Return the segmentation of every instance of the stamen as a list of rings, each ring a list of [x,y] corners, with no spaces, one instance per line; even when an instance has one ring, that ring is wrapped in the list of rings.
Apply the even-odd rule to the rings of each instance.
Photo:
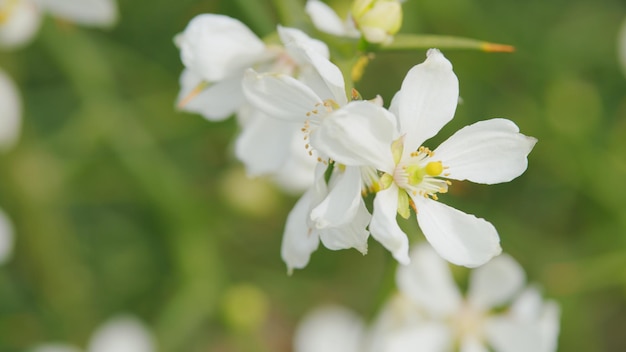
[[[179,102],[178,106],[179,108],[183,108],[192,100],[197,96],[206,88],[210,85],[208,82],[202,81],[184,98]]]

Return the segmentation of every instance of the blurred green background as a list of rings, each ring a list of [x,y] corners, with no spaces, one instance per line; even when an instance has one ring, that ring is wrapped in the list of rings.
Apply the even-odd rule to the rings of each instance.
[[[97,325],[118,312],[136,313],[153,330],[161,351],[290,351],[292,330],[304,313],[322,303],[343,304],[370,318],[394,286],[395,261],[372,239],[367,257],[353,250],[333,252],[320,246],[307,268],[289,277],[279,255],[284,219],[297,198],[281,193],[265,180],[247,180],[232,151],[238,125],[233,119],[213,124],[198,116],[175,111],[174,105],[182,65],[172,39],[194,15],[209,11],[239,18],[261,36],[272,33],[277,22],[310,28],[302,11],[304,1],[271,0],[120,1],[120,23],[108,32],[64,25],[48,17],[36,41],[20,51],[0,52],[0,65],[19,85],[24,101],[23,131],[18,147],[0,156],[0,206],[12,218],[16,229],[16,246],[12,260],[0,268],[0,352],[23,351],[38,343],[60,340],[83,347]],[[530,279],[562,305],[560,351],[623,351],[626,344],[626,107],[626,78],[617,61],[617,32],[626,15],[624,0],[505,0],[406,0],[403,32],[456,35],[515,45],[514,54],[491,54],[473,51],[443,51],[455,66],[463,99],[455,118],[429,148],[466,124],[492,117],[507,117],[518,123],[523,133],[539,138],[526,173],[510,183],[489,187],[458,182],[441,201],[490,220],[500,232],[503,248],[521,263]],[[410,67],[424,60],[425,51],[378,54],[357,87],[365,98],[380,93],[388,102]],[[407,222],[414,242],[422,239],[415,224]],[[346,8],[348,1],[331,1],[338,8]]]

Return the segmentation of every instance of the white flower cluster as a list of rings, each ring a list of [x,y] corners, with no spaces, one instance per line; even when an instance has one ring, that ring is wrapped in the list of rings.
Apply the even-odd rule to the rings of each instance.
[[[409,240],[396,221],[397,214],[408,219],[412,209],[426,238],[443,258],[455,264],[470,267],[480,266],[501,252],[498,233],[489,222],[447,206],[438,201],[438,194],[446,193],[453,180],[492,184],[510,181],[525,171],[529,153],[537,140],[522,134],[513,122],[500,118],[477,122],[460,130],[432,151],[423,144],[453,118],[459,97],[458,81],[451,64],[438,49],[429,50],[425,61],[409,71],[387,110],[379,96],[364,101],[356,91],[346,91],[345,73],[330,60],[328,46],[297,29],[277,26],[282,45],[266,45],[238,20],[223,15],[203,14],[193,19],[182,33],[175,38],[185,69],[182,74],[178,105],[183,109],[199,113],[211,120],[223,119],[236,112],[242,129],[236,143],[236,155],[245,165],[250,176],[271,175],[288,190],[306,190],[287,218],[281,253],[289,271],[305,267],[320,241],[331,250],[354,248],[366,254],[369,234],[381,243],[402,264],[409,264]],[[330,13],[330,9],[318,1],[309,1],[306,6],[316,25],[322,23],[319,13]],[[353,5],[363,17],[391,1],[371,2],[364,8],[361,0]],[[371,214],[362,194],[375,193]],[[351,30],[333,32],[347,36],[358,35],[358,21]],[[332,32],[326,24],[322,29]],[[335,18],[332,23],[344,23]]]
[[[555,302],[542,300],[539,290],[533,286],[525,287],[525,275],[518,263],[505,253],[470,273],[468,292],[463,296],[458,289],[447,264],[427,244],[413,248],[411,265],[399,267],[396,276],[399,292],[388,300],[371,325],[367,326],[360,317],[348,309],[337,306],[321,307],[308,314],[299,325],[295,333],[294,352],[445,352],[449,351],[476,352],[490,351],[501,352],[556,352],[559,329],[559,308]]]
[[[387,249],[400,264],[396,279],[401,292],[390,300],[369,328],[362,319],[344,308],[324,308],[309,315],[296,331],[295,352],[360,352],[449,351],[478,352],[555,351],[559,327],[559,307],[553,302],[543,302],[537,288],[524,288],[525,275],[518,263],[502,252],[498,233],[490,222],[440,203],[439,195],[447,192],[453,181],[469,181],[485,184],[509,182],[527,170],[527,157],[537,140],[522,134],[514,122],[501,118],[476,122],[459,130],[433,150],[424,144],[452,120],[459,100],[459,85],[451,64],[437,48],[428,50],[426,60],[410,69],[387,108],[380,96],[363,99],[358,91],[350,88],[358,60],[349,68],[330,57],[328,44],[310,37],[300,29],[277,26],[280,44],[267,45],[238,20],[223,15],[207,14],[196,16],[175,40],[185,68],[181,76],[178,108],[201,114],[209,120],[222,120],[235,113],[241,130],[236,142],[236,155],[251,176],[271,176],[282,188],[303,193],[286,219],[281,252],[289,272],[305,267],[320,243],[332,250],[354,248],[366,254],[370,234]],[[354,1],[348,20],[343,20],[320,0],[308,0],[306,11],[319,31],[369,44],[355,50],[389,44],[401,24],[401,2],[392,0]],[[427,241],[410,252],[408,237],[397,222],[397,216],[407,219],[413,214]],[[465,299],[456,286],[446,261],[474,269]]]

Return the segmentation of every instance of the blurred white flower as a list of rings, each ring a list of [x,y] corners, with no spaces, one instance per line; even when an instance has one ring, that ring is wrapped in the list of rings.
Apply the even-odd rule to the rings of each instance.
[[[617,46],[618,60],[622,70],[623,74],[626,75],[626,19],[624,19],[620,27],[617,38]]]
[[[19,137],[21,125],[21,118],[22,114],[21,99],[18,90],[10,78],[0,69],[0,151],[4,151],[13,147],[16,143]]]
[[[325,306],[316,309],[306,315],[298,325],[294,337],[294,352],[362,352],[364,339],[365,327],[363,320],[355,313],[345,308],[338,306]]]
[[[114,0],[1,0],[0,5],[0,47],[13,48],[22,46],[31,41],[41,25],[42,16],[46,12],[55,17],[64,20],[86,26],[105,27],[113,25],[117,20],[118,11],[117,4]]]
[[[379,182],[381,190],[376,194],[372,219],[369,229],[373,237],[384,245],[403,264],[408,264],[408,238],[396,222],[396,213],[408,219],[411,206],[415,211],[418,223],[428,241],[442,257],[453,263],[470,267],[480,266],[501,252],[497,231],[489,222],[439,203],[437,193],[445,193],[451,183],[448,179],[465,180],[487,184],[507,182],[522,174],[527,169],[527,157],[537,140],[520,134],[517,126],[509,120],[497,119],[482,121],[459,130],[433,152],[422,146],[423,142],[434,135],[453,118],[458,99],[458,81],[448,60],[437,49],[431,49],[425,62],[414,67],[409,71],[393,101],[390,110],[398,117],[396,122],[391,114],[373,108],[343,109],[344,114],[335,114],[322,122],[317,133],[316,150],[338,162],[350,166],[373,167],[384,173]]]
[[[0,209],[0,264],[7,262],[11,258],[13,250],[14,242],[14,232],[12,224],[10,220],[4,212]]]
[[[122,315],[111,318],[98,327],[91,337],[87,347],[86,352],[152,352],[157,351],[154,338],[142,322],[132,316],[126,315]],[[43,344],[34,348],[31,352],[77,352],[81,351],[79,348],[68,345],[55,343]]]
[[[426,244],[415,247],[411,254],[411,265],[399,267],[396,278],[400,292],[395,305],[388,305],[375,323],[376,343],[380,346],[396,345],[395,351],[413,351],[415,340],[423,337],[425,328],[441,337],[438,344],[433,345],[429,351],[438,352],[450,351],[452,346],[458,346],[460,351],[533,352],[551,352],[556,350],[559,327],[559,307],[555,302],[542,300],[539,291],[533,287],[524,288],[526,276],[518,263],[506,254],[497,257],[483,266],[472,271],[467,294],[463,297],[457,287],[447,264]]]

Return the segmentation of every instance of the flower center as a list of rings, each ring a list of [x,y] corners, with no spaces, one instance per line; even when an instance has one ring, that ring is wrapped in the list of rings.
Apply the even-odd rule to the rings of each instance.
[[[306,120],[304,121],[304,125],[301,129],[304,135],[304,139],[306,142],[305,147],[309,155],[313,157],[313,149],[308,142],[310,136],[321,122],[323,118],[336,109],[340,107],[338,103],[332,99],[328,99],[320,103],[316,103],[313,110],[306,112]],[[317,161],[323,162],[320,157]]]
[[[485,320],[486,317],[484,312],[480,311],[473,307],[468,302],[464,302],[456,315],[452,319],[452,326],[453,326],[458,340],[461,340],[465,337],[471,336],[475,338],[482,339],[483,335]]]
[[[441,161],[432,160],[435,154],[426,147],[421,147],[416,151],[411,153],[409,157],[399,162],[394,170],[393,179],[397,186],[414,196],[420,195],[434,200],[438,200],[437,193],[446,193],[451,182],[441,178],[449,175],[443,172],[447,167],[443,165]]]

